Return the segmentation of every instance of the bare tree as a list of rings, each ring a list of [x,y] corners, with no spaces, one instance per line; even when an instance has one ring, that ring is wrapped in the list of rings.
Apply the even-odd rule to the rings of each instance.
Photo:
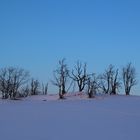
[[[7,67],[9,68],[4,68],[0,70],[0,89],[2,93],[3,98],[8,98],[10,95],[10,98],[15,99],[17,94],[22,86],[28,82],[29,76],[29,72],[25,71],[24,69],[12,67]]]
[[[82,63],[79,61],[78,60],[75,66],[75,70],[72,70],[72,71],[71,75],[69,75],[71,79],[75,81],[77,83],[79,90],[79,92],[82,92],[84,89],[87,83],[88,76],[87,71],[87,67],[86,62],[83,66]]]
[[[87,90],[88,96],[89,98],[93,98],[97,92],[97,91],[99,87],[98,76],[94,75],[96,74],[92,74],[88,76],[87,85]]]
[[[66,93],[66,86],[69,74],[69,72],[66,62],[65,64],[65,59],[63,59],[59,61],[59,65],[57,69],[55,70],[53,74],[54,74],[54,81],[53,79],[52,84],[58,87],[59,89],[59,98],[62,99],[64,98],[64,94]]]
[[[109,94],[111,89],[110,85],[110,81],[112,73],[113,67],[111,64],[105,71],[101,76],[100,74],[100,79],[101,79],[100,83],[100,87],[103,91],[105,94]]]
[[[38,95],[40,91],[39,92],[40,84],[38,80],[36,80],[32,79],[31,81],[31,85],[30,94],[33,95]]]
[[[135,86],[137,84],[136,75],[136,71],[134,67],[133,67],[131,63],[128,63],[124,68],[123,66],[122,73],[123,82],[125,89],[125,91],[126,95],[130,95],[130,92],[133,86]]]
[[[43,95],[47,95],[48,91],[48,82],[46,85],[42,84],[42,91]]]
[[[117,90],[119,89],[120,85],[119,77],[118,76],[118,71],[120,70],[116,69],[116,71],[113,65],[109,65],[109,66],[105,71],[100,77],[101,81],[100,79],[100,87],[103,91],[105,94],[115,94],[113,95],[117,94]]]
[[[13,73],[13,81],[12,79],[13,83],[12,94],[13,98],[15,98],[17,93],[18,93],[19,88],[23,85],[27,83],[29,79],[28,80],[29,76],[29,73],[27,72],[23,69],[15,69]]]
[[[116,95],[117,93],[117,92],[121,86],[121,83],[118,77],[119,72],[118,68],[116,71],[115,68],[112,72],[111,79],[111,84],[110,82],[111,86],[111,90],[110,94]]]

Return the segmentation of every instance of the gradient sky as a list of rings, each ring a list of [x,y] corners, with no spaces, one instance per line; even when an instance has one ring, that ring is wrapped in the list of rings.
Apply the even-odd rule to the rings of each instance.
[[[0,67],[11,66],[15,66],[22,67],[30,71],[32,76],[42,81],[49,81],[52,77],[52,71],[56,68],[58,60],[64,57],[71,68],[77,60],[80,60],[87,63],[89,72],[101,73],[110,63],[117,67],[121,67],[131,61],[136,68],[138,76],[138,81],[140,78],[140,16],[140,0],[0,0]],[[140,93],[140,86],[139,85],[135,88],[136,94]],[[54,92],[52,86],[49,92]]]

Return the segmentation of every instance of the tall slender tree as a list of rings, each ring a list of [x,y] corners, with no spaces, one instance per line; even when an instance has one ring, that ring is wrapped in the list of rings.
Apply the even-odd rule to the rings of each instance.
[[[60,99],[64,99],[64,95],[65,95],[67,90],[66,89],[66,85],[69,77],[67,76],[69,76],[69,72],[67,64],[65,63],[65,59],[63,59],[59,61],[59,65],[57,69],[55,70],[53,74],[54,76],[54,80],[52,80],[52,84],[58,87],[59,89],[59,97]]]
[[[124,68],[123,66],[122,73],[122,77],[125,90],[125,94],[127,95],[131,95],[130,94],[132,87],[133,87],[137,84],[136,75],[136,71],[134,66],[132,66],[132,63],[128,63]]]
[[[39,92],[40,88],[40,84],[38,80],[31,79],[33,80],[31,80],[31,83],[30,87],[31,85],[30,94],[33,95],[38,95],[40,91]]]

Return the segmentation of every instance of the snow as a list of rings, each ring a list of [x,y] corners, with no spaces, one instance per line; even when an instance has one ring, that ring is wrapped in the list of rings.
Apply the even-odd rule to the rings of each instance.
[[[28,97],[24,99],[15,101],[7,100],[0,100],[0,139],[3,140],[95,140],[140,140],[140,97],[136,96],[98,96],[93,99],[87,99],[85,95],[74,96],[70,96],[65,100],[58,100],[58,96],[57,95],[53,96],[36,96]]]

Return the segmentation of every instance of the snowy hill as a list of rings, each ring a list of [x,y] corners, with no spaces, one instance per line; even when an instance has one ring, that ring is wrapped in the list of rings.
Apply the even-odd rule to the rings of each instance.
[[[48,96],[46,99],[46,96],[37,96],[29,97],[25,99],[17,101],[5,100],[0,100],[0,139],[3,140],[140,140],[140,97],[134,96],[98,96],[93,99],[88,99],[80,95],[75,97],[69,97],[65,100],[58,100],[58,96]]]

